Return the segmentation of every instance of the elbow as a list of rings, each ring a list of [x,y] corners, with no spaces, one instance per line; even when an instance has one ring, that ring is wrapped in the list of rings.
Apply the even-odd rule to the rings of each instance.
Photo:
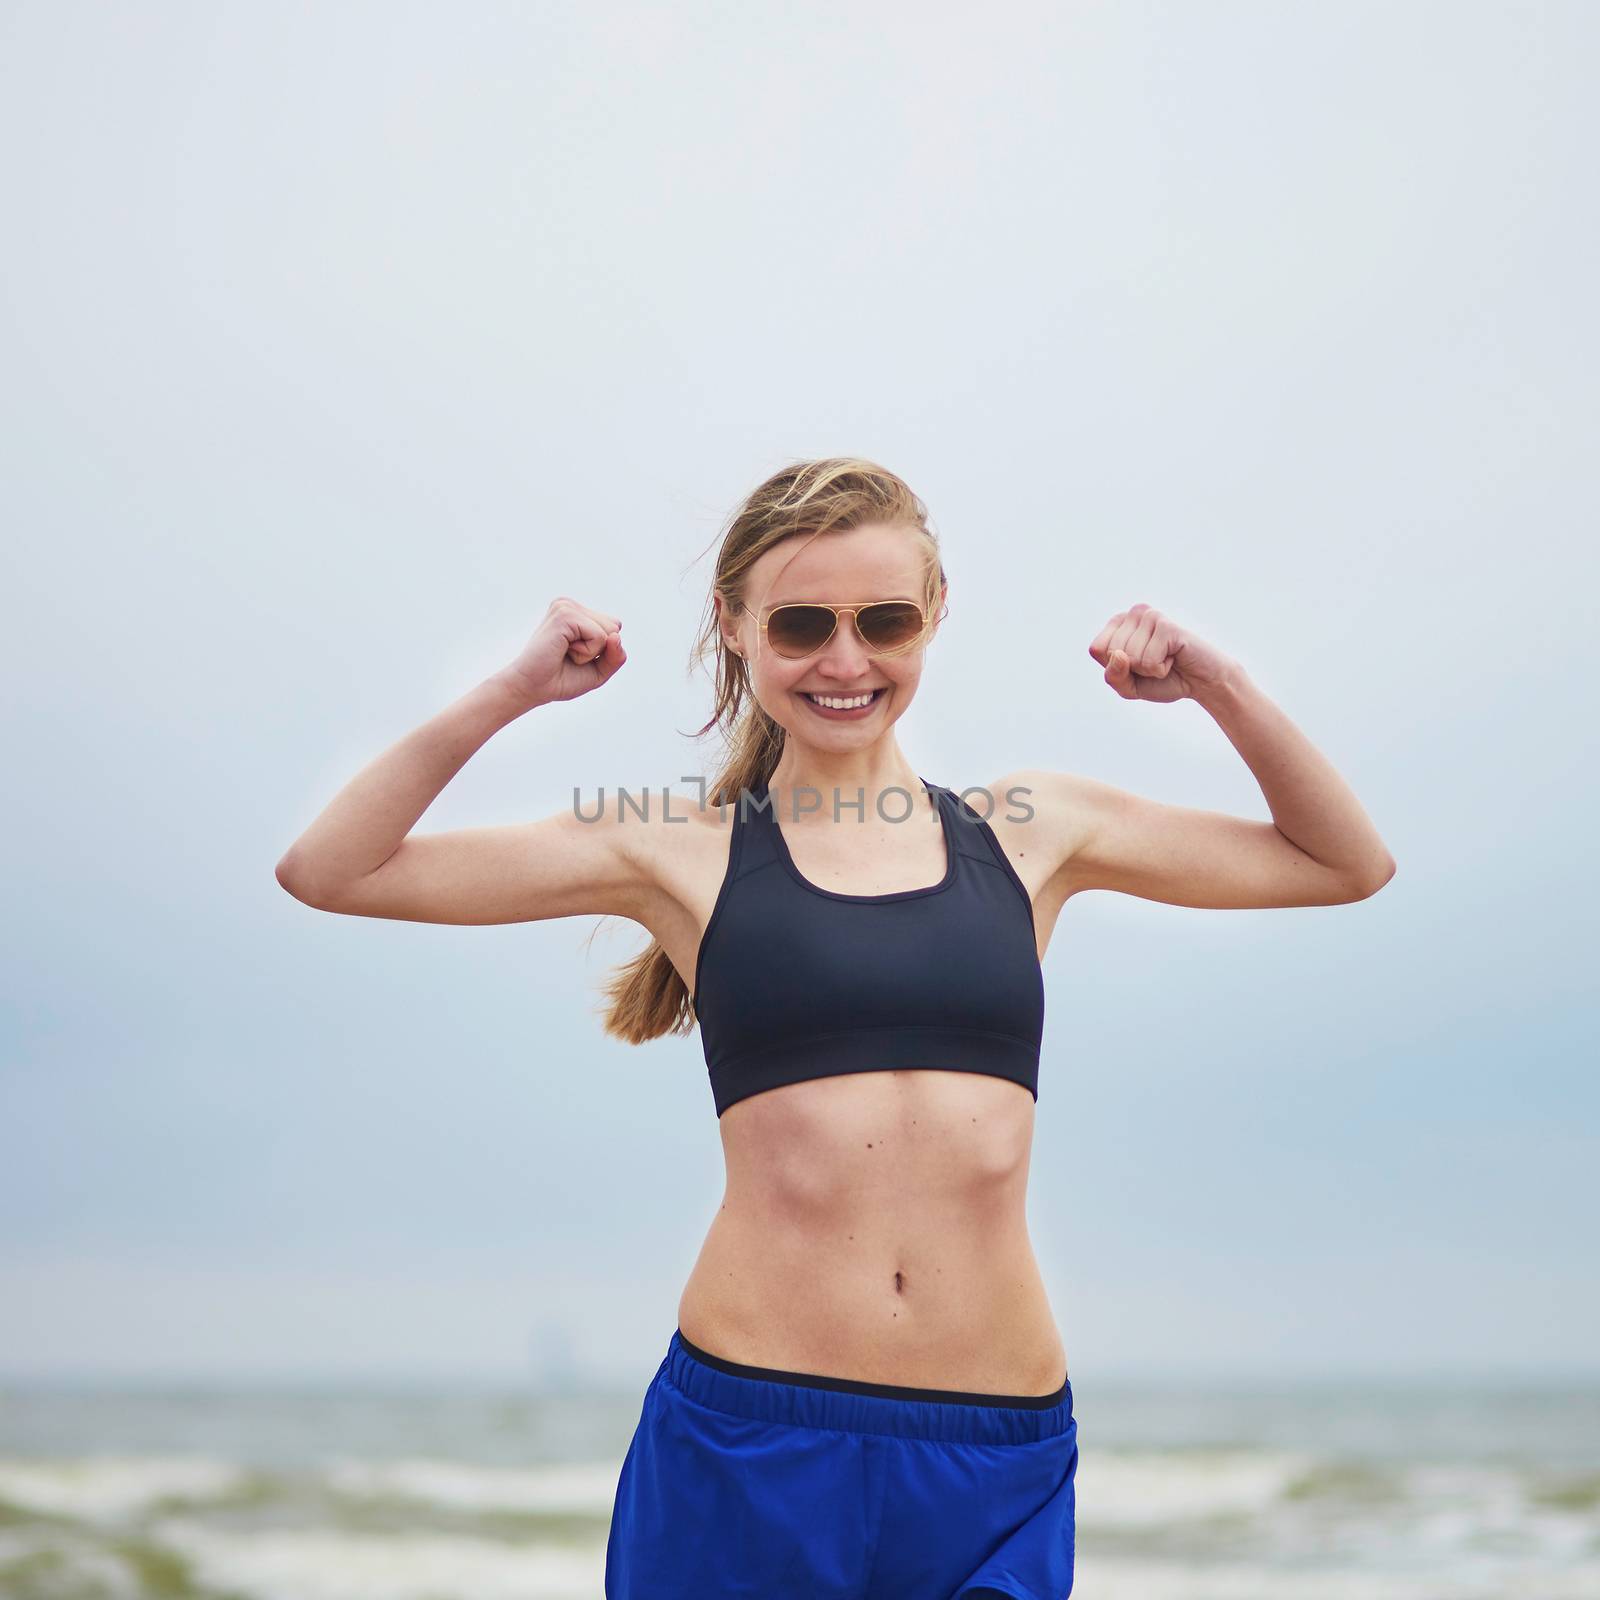
[[[1369,898],[1374,895],[1392,880],[1397,869],[1397,865],[1392,855],[1386,855],[1386,864],[1375,873],[1362,880],[1353,898],[1360,900]]]
[[[294,898],[305,904],[314,908],[318,908],[317,898],[297,871],[291,860],[292,852],[279,861],[275,869],[276,880],[282,889]]]

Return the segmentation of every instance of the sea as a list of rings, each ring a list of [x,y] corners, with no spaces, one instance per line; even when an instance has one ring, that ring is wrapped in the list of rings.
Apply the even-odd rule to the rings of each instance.
[[[443,1384],[0,1381],[0,1596],[21,1600],[599,1600],[613,1492],[650,1373],[632,1387]],[[1600,1600],[1600,1382],[1343,1381],[1245,1382],[1097,1380],[1092,1372],[1073,1376],[1079,1444],[1076,1600]]]

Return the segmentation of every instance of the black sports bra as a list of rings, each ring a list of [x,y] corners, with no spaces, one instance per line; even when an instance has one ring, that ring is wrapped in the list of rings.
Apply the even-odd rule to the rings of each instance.
[[[894,1068],[932,1068],[976,1072],[1010,1079],[1036,1095],[1045,998],[1030,896],[985,820],[954,793],[921,780],[938,807],[946,848],[946,876],[929,887],[873,896],[822,890],[801,876],[790,855],[764,781],[734,801],[727,869],[697,954],[693,1000],[718,1117],[740,1100],[768,1089],[814,1078]]]

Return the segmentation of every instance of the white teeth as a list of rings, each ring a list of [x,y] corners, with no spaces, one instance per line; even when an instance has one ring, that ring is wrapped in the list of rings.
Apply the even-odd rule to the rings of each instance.
[[[839,709],[854,709],[870,703],[877,691],[852,698],[826,697],[807,693],[805,697],[817,704],[828,708]]]

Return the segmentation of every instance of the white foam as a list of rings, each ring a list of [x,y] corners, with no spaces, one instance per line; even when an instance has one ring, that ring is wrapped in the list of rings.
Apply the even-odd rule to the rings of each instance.
[[[378,1462],[337,1457],[324,1468],[323,1477],[329,1487],[344,1494],[368,1497],[399,1496],[467,1512],[503,1511],[585,1515],[610,1518],[621,1465],[620,1460],[519,1469],[494,1468],[427,1458],[413,1458]]]
[[[1176,1521],[1207,1519],[1221,1515],[1259,1513],[1279,1501],[1292,1482],[1313,1464],[1311,1457],[1261,1451],[1128,1452],[1103,1451],[1082,1457],[1077,1476],[1077,1518],[1082,1525],[1124,1528],[1168,1525]]]
[[[601,1592],[604,1570],[604,1541],[585,1548],[527,1545],[441,1535],[358,1535],[319,1531],[228,1532],[172,1519],[156,1529],[158,1538],[188,1557],[201,1584],[259,1600],[593,1600]]]
[[[1533,1600],[1591,1600],[1600,1590],[1600,1567],[1590,1563],[1580,1570],[1512,1568],[1495,1575],[1466,1576],[1458,1571],[1384,1575],[1369,1571],[1317,1572],[1249,1566],[1201,1567],[1191,1564],[1086,1559],[1079,1553],[1072,1591],[1097,1600],[1442,1600]]]
[[[1502,1468],[1429,1462],[1409,1469],[1404,1476],[1409,1541],[1423,1550],[1480,1554],[1489,1559],[1507,1554],[1577,1562],[1598,1549],[1594,1513],[1539,1504],[1525,1476]]]
[[[93,1455],[62,1461],[0,1459],[0,1500],[54,1514],[88,1519],[128,1517],[140,1513],[164,1499],[176,1497],[193,1500],[213,1499],[234,1492],[246,1476],[239,1467],[207,1457],[177,1457]]]
[[[50,1592],[62,1594],[94,1594],[98,1600],[140,1600],[144,1588],[137,1574],[115,1556],[74,1543],[64,1543],[54,1529],[0,1530],[0,1576],[7,1566],[46,1554],[50,1559]]]

